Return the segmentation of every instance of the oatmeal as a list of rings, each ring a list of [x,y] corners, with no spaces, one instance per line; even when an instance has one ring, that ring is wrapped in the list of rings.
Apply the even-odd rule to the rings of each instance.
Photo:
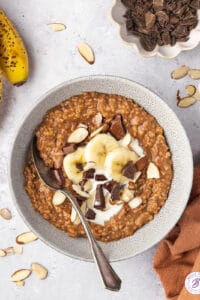
[[[89,224],[96,239],[106,242],[120,239],[131,235],[139,228],[154,218],[164,204],[167,198],[173,176],[171,155],[162,128],[153,116],[149,114],[132,100],[121,96],[92,92],[86,92],[81,95],[71,97],[47,112],[36,131],[38,149],[42,158],[51,171],[52,175],[60,186],[64,186],[74,194]],[[33,206],[45,219],[58,228],[67,232],[71,237],[86,236],[79,218],[69,202],[59,190],[55,193],[45,186],[38,177],[32,161],[29,161],[25,168],[25,187],[30,197]]]

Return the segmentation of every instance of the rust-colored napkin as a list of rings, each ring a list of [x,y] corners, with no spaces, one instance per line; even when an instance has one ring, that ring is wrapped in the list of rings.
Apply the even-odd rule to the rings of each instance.
[[[200,300],[200,295],[195,295],[190,293],[186,290],[184,282],[187,275],[192,272],[200,272],[200,167],[194,169],[194,175],[193,186],[189,202],[187,207],[181,218],[177,224],[173,229],[159,245],[156,251],[153,263],[154,268],[161,280],[166,294],[167,299],[174,300]]]

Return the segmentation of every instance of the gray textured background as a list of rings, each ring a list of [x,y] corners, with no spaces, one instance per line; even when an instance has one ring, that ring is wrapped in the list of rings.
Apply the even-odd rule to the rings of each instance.
[[[0,219],[0,249],[13,245],[16,235],[27,229],[13,206],[7,182],[7,164],[10,151],[10,146],[13,136],[22,116],[40,95],[56,85],[68,79],[90,74],[106,74],[117,75],[131,79],[143,84],[161,96],[176,113],[184,126],[191,142],[195,163],[200,162],[200,102],[188,109],[179,109],[176,105],[175,95],[178,87],[183,90],[188,78],[177,82],[170,80],[170,72],[180,64],[187,64],[192,67],[200,67],[199,52],[199,47],[192,51],[182,54],[177,58],[170,61],[158,58],[144,59],[137,55],[131,47],[122,43],[118,36],[117,27],[111,22],[110,11],[113,2],[106,0],[99,1],[89,0],[56,0],[28,0],[0,0],[0,7],[4,9],[14,22],[25,40],[29,52],[31,73],[29,81],[23,86],[18,89],[4,82],[4,100],[0,110],[0,207],[8,207],[12,210],[13,218],[10,222]],[[152,269],[152,259],[155,248],[127,261],[115,263],[114,266],[121,276],[123,280],[122,290],[117,294],[103,290],[96,274],[95,266],[90,263],[76,261],[60,254],[51,249],[41,242],[37,241],[24,247],[24,254],[0,259],[0,300],[31,300],[48,299],[54,299],[61,300],[65,298],[75,300],[83,299],[92,300],[104,299],[129,300],[160,300],[165,299],[163,290],[158,279]],[[46,281],[40,281],[34,276],[27,279],[25,287],[16,287],[10,280],[10,274],[18,268],[29,266],[32,261],[42,262],[49,270],[50,274]],[[76,45],[82,41],[87,41],[94,49],[96,56],[96,61],[94,65],[90,66],[77,54]],[[66,31],[54,33],[48,28],[47,24],[53,22],[64,22],[67,26]]]

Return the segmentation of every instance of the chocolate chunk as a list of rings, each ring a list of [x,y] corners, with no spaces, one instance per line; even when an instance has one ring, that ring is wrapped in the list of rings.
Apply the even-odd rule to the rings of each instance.
[[[156,20],[156,16],[152,13],[149,11],[145,14],[145,20],[146,28],[147,30],[151,29],[154,25]]]
[[[147,161],[148,161],[146,156],[141,157],[139,160],[136,161],[135,166],[137,170],[137,171],[141,171],[144,170],[147,165]]]
[[[76,163],[76,168],[81,171],[83,170],[83,165],[80,163]]]
[[[103,184],[103,188],[105,188],[108,192],[112,193],[111,192],[114,186],[117,182],[113,180],[111,180]]]
[[[90,179],[94,178],[95,169],[93,168],[91,168],[83,172],[83,178],[86,179]]]
[[[107,180],[106,176],[105,176],[102,174],[96,174],[95,176],[95,180],[98,181],[103,181]]]
[[[62,170],[60,169],[50,169],[50,174],[53,179],[56,180],[57,184],[61,187],[62,185],[63,187],[65,183],[65,179],[62,173]]]
[[[123,167],[122,171],[122,175],[128,178],[133,179],[134,177],[134,173],[135,175],[136,169],[135,164],[131,161],[130,161]]]
[[[116,201],[120,200],[120,195],[121,185],[117,183],[115,184],[114,185],[111,191],[111,200]]]
[[[82,197],[78,195],[77,194],[76,199],[80,207],[82,204],[82,203],[86,201],[86,198]]]
[[[111,122],[109,130],[110,133],[118,140],[122,139],[125,135],[126,134],[126,130],[123,123],[122,116],[120,115],[116,115]]]
[[[96,214],[93,210],[89,208],[86,213],[85,216],[88,220],[94,220],[96,215]]]
[[[62,149],[64,154],[67,155],[74,152],[75,151],[77,147],[73,144],[69,145],[65,145],[67,146],[63,147],[63,149]]]
[[[103,191],[103,189],[102,185],[97,185],[96,191],[94,204],[94,208],[102,210],[105,208],[105,199]]]

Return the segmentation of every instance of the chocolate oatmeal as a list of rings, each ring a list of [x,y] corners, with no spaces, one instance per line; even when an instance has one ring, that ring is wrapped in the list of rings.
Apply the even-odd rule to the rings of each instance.
[[[132,235],[135,231],[154,218],[166,201],[171,184],[173,173],[171,155],[164,134],[163,130],[154,117],[133,101],[122,96],[91,92],[86,92],[81,95],[71,97],[47,112],[36,131],[38,149],[43,160],[60,186],[64,186],[72,192],[76,197],[96,239],[106,242],[117,240]],[[30,197],[34,209],[40,213],[42,217],[58,228],[66,232],[72,237],[86,236],[79,218],[70,203],[59,190],[55,193],[45,186],[38,177],[32,161],[29,161],[25,167],[25,188]]]

